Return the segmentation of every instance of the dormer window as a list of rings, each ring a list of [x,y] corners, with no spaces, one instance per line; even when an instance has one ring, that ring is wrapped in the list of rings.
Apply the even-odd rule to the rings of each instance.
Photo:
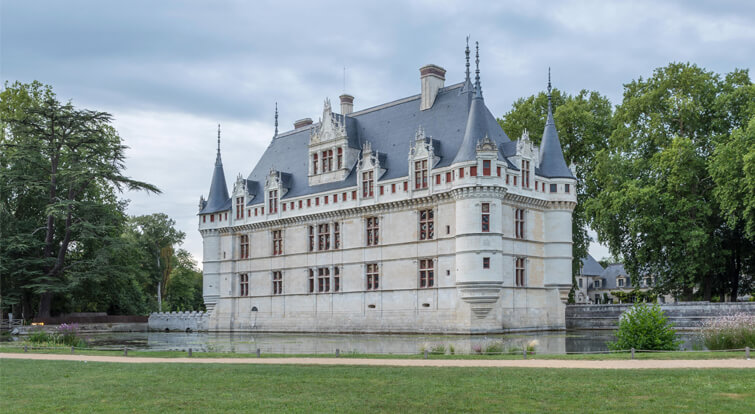
[[[522,160],[521,165],[522,163],[522,185],[525,189],[530,187],[530,161],[528,160]]]
[[[428,184],[428,175],[427,160],[415,161],[415,189],[423,189],[427,188]]]
[[[333,149],[328,149],[330,150],[322,151],[322,171],[323,173],[332,171],[333,163]]]
[[[343,149],[339,147],[337,150],[337,169],[339,169],[343,168]]]
[[[369,198],[373,197],[374,189],[374,180],[373,182],[374,172],[372,171],[364,171],[362,174],[362,198]]]
[[[244,197],[237,197],[236,200],[236,219],[242,219],[244,215]]]
[[[269,192],[269,214],[272,214],[277,213],[278,209],[278,190],[272,190],[270,191]]]
[[[491,174],[491,161],[489,160],[483,160],[483,176],[490,176]]]
[[[359,149],[354,146],[354,138],[350,139],[347,132],[347,123],[353,122],[348,117],[332,112],[329,100],[325,100],[323,111],[323,115],[318,125],[310,129],[309,149],[310,171],[308,179],[310,186],[341,181],[346,178],[357,161],[359,156]]]

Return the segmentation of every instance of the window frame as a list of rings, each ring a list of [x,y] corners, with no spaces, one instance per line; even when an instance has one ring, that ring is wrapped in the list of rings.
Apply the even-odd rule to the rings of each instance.
[[[418,260],[419,274],[419,288],[424,289],[431,288],[435,287],[435,279],[434,275],[435,271],[435,265],[434,267],[435,260],[431,258],[424,258]]]
[[[377,216],[365,217],[366,241],[366,246],[375,246],[379,245],[380,239],[379,231],[380,229],[380,218]]]
[[[481,203],[481,232],[486,232],[484,233],[490,232],[490,203]]]
[[[283,232],[280,228],[276,230],[271,230],[272,246],[273,251],[272,254],[274,256],[283,255]]]
[[[526,257],[517,257],[515,263],[515,287],[527,287],[526,280]]]
[[[249,234],[240,234],[239,237],[239,259],[248,259],[250,251]]]
[[[428,188],[428,162],[427,158],[422,160],[418,160],[414,162],[415,174],[414,178],[415,180],[415,190],[425,189]]]
[[[362,171],[362,198],[372,198],[374,195],[374,170]]]
[[[273,295],[283,295],[283,280],[282,271],[272,271],[272,287]]]
[[[418,210],[418,221],[419,227],[418,231],[419,241],[434,240],[434,209],[429,209]]]
[[[366,281],[366,291],[375,291],[380,289],[380,269],[379,265],[376,261],[375,263],[368,263],[365,265]]]
[[[515,239],[526,240],[526,224],[525,220],[526,214],[526,209],[515,208]]]
[[[239,276],[239,296],[245,297],[249,296],[249,277],[248,273],[240,273]]]

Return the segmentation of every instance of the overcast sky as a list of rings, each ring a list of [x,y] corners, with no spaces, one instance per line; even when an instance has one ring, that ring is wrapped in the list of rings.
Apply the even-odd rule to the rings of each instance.
[[[355,111],[420,92],[418,67],[431,62],[447,69],[446,84],[463,80],[465,35],[480,43],[482,82],[488,107],[498,116],[509,110],[514,100],[544,90],[548,66],[552,67],[554,86],[572,94],[582,89],[599,90],[615,104],[620,103],[625,82],[651,75],[654,68],[676,61],[688,61],[720,73],[752,67],[755,57],[755,1],[496,1],[486,2],[435,0],[406,2],[250,1],[68,1],[0,0],[0,76],[3,81],[39,81],[52,85],[61,100],[72,100],[76,106],[111,112],[128,149],[127,175],[160,186],[163,195],[124,194],[130,201],[129,214],[167,213],[187,235],[184,245],[201,263],[202,250],[196,215],[199,196],[208,192],[215,155],[217,123],[222,124],[223,159],[229,191],[237,174],[247,176],[273,136],[274,102],[279,102],[281,131],[289,130],[294,120],[306,117],[317,119],[326,96],[336,103],[343,90],[355,96]],[[598,259],[608,255],[608,250],[594,242],[590,252]]]

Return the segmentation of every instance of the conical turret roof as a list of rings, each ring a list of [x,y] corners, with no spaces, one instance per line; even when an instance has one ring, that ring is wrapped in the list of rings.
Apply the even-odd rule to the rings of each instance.
[[[549,178],[575,178],[565,161],[559,139],[552,113],[550,74],[549,70],[548,95],[548,113],[540,149],[540,156],[539,175]]]
[[[231,206],[231,202],[228,191],[224,173],[220,150],[220,126],[218,126],[218,146],[214,170],[211,182],[209,194],[205,205],[200,214],[206,214],[229,210]]]

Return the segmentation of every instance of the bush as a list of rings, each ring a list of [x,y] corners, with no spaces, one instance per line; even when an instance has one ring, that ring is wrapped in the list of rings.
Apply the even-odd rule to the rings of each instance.
[[[429,351],[430,354],[438,355],[442,355],[446,353],[446,349],[445,345],[441,344],[437,344],[437,345],[432,346]]]
[[[737,314],[720,317],[705,322],[701,329],[701,336],[706,347],[711,350],[716,350],[739,349],[749,346],[755,348],[755,315],[743,313],[737,313]]]
[[[609,350],[627,350],[633,348],[640,350],[677,350],[680,342],[676,340],[673,325],[668,322],[661,308],[657,304],[649,305],[642,303],[638,303],[621,315],[616,335],[617,341],[607,343]]]
[[[488,344],[487,344],[484,351],[485,354],[502,354],[504,351],[504,347],[502,343],[497,342],[493,342]]]
[[[27,339],[29,342],[38,344],[41,343],[54,342],[54,339],[52,335],[44,331],[36,331],[31,333]]]
[[[79,336],[77,324],[62,324],[57,327],[55,332],[51,333],[42,330],[38,331],[32,332],[27,339],[31,343],[44,345],[61,346],[88,347],[87,343],[83,338]]]

